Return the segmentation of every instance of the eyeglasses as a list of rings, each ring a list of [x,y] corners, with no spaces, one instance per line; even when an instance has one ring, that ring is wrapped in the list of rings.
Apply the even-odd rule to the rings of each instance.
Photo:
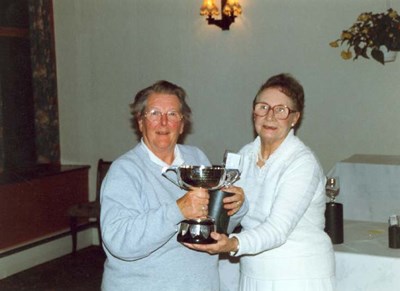
[[[267,103],[263,102],[258,102],[260,103],[256,103],[254,107],[254,111],[253,111],[256,116],[262,117],[266,116],[269,112],[271,109],[275,118],[280,120],[284,120],[288,118],[289,114],[293,113],[298,111],[290,109],[288,106],[280,104],[272,107]]]
[[[177,123],[183,119],[183,117],[180,112],[174,111],[162,112],[158,110],[154,109],[151,110],[146,112],[145,111],[144,117],[151,122],[159,122],[164,114],[165,115],[166,115],[168,122],[173,123]]]

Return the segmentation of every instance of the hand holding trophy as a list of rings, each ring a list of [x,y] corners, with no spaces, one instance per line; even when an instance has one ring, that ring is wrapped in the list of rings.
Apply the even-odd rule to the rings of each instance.
[[[163,171],[163,176],[178,186],[183,189],[189,190],[197,187],[207,189],[210,193],[209,214],[206,218],[188,219],[182,221],[180,227],[177,239],[180,242],[203,244],[215,243],[216,241],[210,237],[211,232],[219,230],[227,226],[227,218],[223,220],[224,225],[222,226],[217,223],[224,212],[222,200],[225,196],[220,193],[218,198],[219,189],[232,184],[239,179],[240,173],[238,169],[228,169],[223,166],[202,166],[185,165],[181,166],[173,166],[168,168]],[[166,174],[170,171],[175,172],[176,176],[176,181]]]

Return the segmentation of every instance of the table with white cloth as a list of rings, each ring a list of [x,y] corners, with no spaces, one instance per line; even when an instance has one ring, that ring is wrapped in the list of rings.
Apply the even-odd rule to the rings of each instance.
[[[340,191],[336,201],[343,204],[344,226],[344,243],[334,245],[336,264],[337,291],[387,291],[400,290],[400,249],[392,249],[388,247],[388,217],[393,214],[400,215],[400,156],[376,155],[365,155],[357,154],[336,163],[334,167],[328,172],[327,176],[338,176],[340,181]],[[239,274],[239,263],[232,264],[227,260],[223,260],[220,265],[221,283],[221,291],[232,291],[237,290]]]
[[[400,290],[400,249],[392,249],[388,247],[388,220],[391,215],[400,215],[400,156],[356,154],[339,162],[328,172],[327,177],[338,176],[340,183],[340,191],[336,201],[343,204],[344,228],[344,243],[335,245],[336,269],[338,291],[372,291]]]
[[[336,262],[337,291],[389,291],[400,290],[400,249],[392,249],[388,247],[388,223],[344,220],[344,243],[340,244],[334,245]]]
[[[344,219],[349,219],[365,221],[387,222],[390,215],[395,214],[400,215],[400,156],[374,155],[364,155],[356,154],[347,159],[340,161],[328,172],[327,176],[338,176],[340,183],[340,191],[336,201],[343,204],[343,211]]]
[[[334,245],[336,264],[337,291],[391,291],[400,290],[400,249],[392,249],[388,247],[388,224],[380,222],[368,222],[364,221],[344,220],[344,243],[340,244]],[[220,261],[221,291],[237,291],[239,275],[239,265],[237,262],[232,264],[227,259]]]

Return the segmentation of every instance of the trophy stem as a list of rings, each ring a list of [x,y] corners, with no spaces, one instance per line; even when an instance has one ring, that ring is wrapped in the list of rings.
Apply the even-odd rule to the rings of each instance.
[[[219,166],[206,166],[202,165],[198,166],[183,165],[178,167],[173,166],[164,170],[163,175],[172,182],[183,189],[190,189],[196,187],[207,189],[210,193],[209,210],[209,214],[207,218],[197,219],[187,219],[181,222],[177,238],[178,242],[183,242],[203,244],[217,243],[210,235],[214,231],[221,233],[227,233],[229,218],[226,211],[223,207],[223,198],[233,194],[220,191],[224,186],[233,184],[239,178],[240,174],[239,169],[229,169]],[[170,171],[176,172],[176,181],[166,174]]]
[[[229,217],[226,210],[224,209],[223,204],[223,199],[234,194],[230,193],[224,192],[220,190],[215,190],[213,191],[209,191],[210,195],[210,199],[208,209],[209,209],[209,213],[208,215],[214,219],[216,224],[217,232],[227,234],[227,232],[229,221]]]

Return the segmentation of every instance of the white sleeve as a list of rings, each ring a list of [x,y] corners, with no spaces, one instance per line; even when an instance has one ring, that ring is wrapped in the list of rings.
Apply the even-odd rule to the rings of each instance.
[[[278,247],[285,243],[289,236],[292,232],[307,210],[318,189],[321,178],[321,168],[311,153],[297,159],[290,164],[279,180],[275,189],[276,193],[276,197],[269,216],[265,218],[264,222],[252,229],[247,230],[235,235],[239,241],[240,245],[240,250],[234,255],[238,256],[244,254],[256,254],[266,250]]]

